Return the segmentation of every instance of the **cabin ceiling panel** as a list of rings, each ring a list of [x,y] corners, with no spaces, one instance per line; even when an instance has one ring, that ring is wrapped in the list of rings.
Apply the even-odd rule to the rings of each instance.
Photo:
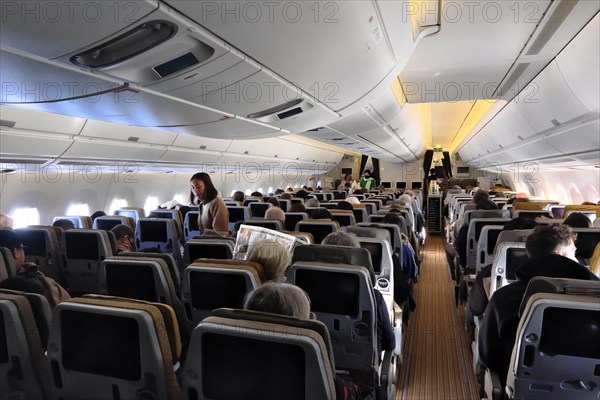
[[[197,125],[165,127],[164,129],[179,133],[200,136],[206,138],[227,140],[232,139],[244,140],[245,139],[253,139],[283,135],[285,133],[276,128],[266,126],[249,122],[245,120],[237,118],[226,118],[215,122]]]
[[[84,128],[81,133],[82,136],[111,139],[125,141],[130,141],[140,143],[146,143],[166,145],[171,145],[175,140],[178,134],[165,131],[141,127],[116,124],[94,120],[87,120]]]
[[[22,109],[17,106],[4,106],[0,105],[0,120],[15,122],[14,129],[19,130],[47,132],[54,132],[64,134],[75,135],[80,133],[87,119],[75,117],[56,114],[46,113]]]
[[[116,162],[138,161],[145,162],[151,162],[160,158],[166,149],[162,146],[153,147],[148,145],[127,145],[121,142],[107,143],[100,140],[90,139],[75,141],[63,155],[68,158],[78,158],[94,160],[113,160]]]
[[[366,132],[379,128],[379,124],[370,117],[361,109],[356,111],[340,120],[327,125],[332,129],[348,135],[360,135]]]
[[[395,118],[402,113],[403,110],[400,107],[392,91],[390,90],[383,90],[379,96],[374,100],[370,104],[383,119],[388,122]]]
[[[237,48],[242,50],[252,58],[281,76],[286,80],[298,84],[303,90],[334,109],[338,110],[356,101],[376,85],[391,69],[395,63],[387,43],[384,28],[376,12],[372,2],[360,1],[314,2],[294,2],[288,1],[273,3],[225,1],[211,4],[211,8],[204,2],[169,0],[167,3]],[[402,39],[392,37],[392,41]],[[389,33],[400,33],[395,30]]]
[[[406,66],[400,74],[409,102],[430,102],[472,100],[491,97],[493,93],[529,38],[550,2],[550,0],[513,3],[515,2],[455,2],[441,9],[441,31],[437,34],[425,37],[418,43]],[[527,23],[522,19],[527,17]]]
[[[570,89],[574,92],[577,97],[590,111],[597,110],[600,108],[600,67],[600,15],[596,16],[556,59],[556,63],[558,68]]]
[[[205,150],[222,152],[227,150],[231,144],[233,140],[220,139],[216,139],[187,134],[179,134],[173,143],[173,146],[181,147],[191,149],[201,149],[203,146]]]
[[[600,150],[600,124],[597,118],[595,121],[584,125],[581,125],[573,129],[567,130],[558,135],[546,138],[545,141],[562,153],[566,154],[584,152],[594,150]]]
[[[61,137],[53,138],[46,136],[32,134],[16,133],[2,131],[0,135],[0,154],[8,157],[20,156],[56,157],[62,154],[72,144],[72,140],[65,137]]]
[[[177,164],[195,164],[199,165],[209,163],[215,163],[222,155],[217,153],[211,154],[205,153],[201,151],[196,151],[192,150],[186,151],[182,149],[170,149],[164,153],[157,161],[162,162],[160,163],[167,162]]]
[[[158,8],[158,0],[118,2],[83,0],[74,2],[51,2],[39,1],[22,1],[2,2],[2,24],[0,24],[0,38],[2,46],[9,47],[47,58],[53,58],[77,50],[102,39],[111,34],[136,24],[137,21]]]
[[[3,50],[0,53],[0,68],[2,72],[0,76],[2,88],[0,103],[9,104],[20,104],[58,101],[78,97],[88,97],[85,101],[89,104],[99,97],[98,93],[116,89],[124,83],[117,80],[86,74],[76,70],[66,69],[37,60]],[[104,97],[113,97],[112,93],[104,95]],[[56,103],[43,103],[48,107]]]
[[[538,92],[532,97],[518,102],[518,108],[536,132],[541,132],[572,120],[586,113],[588,110],[578,99],[566,83],[555,62],[553,62],[532,82]]]

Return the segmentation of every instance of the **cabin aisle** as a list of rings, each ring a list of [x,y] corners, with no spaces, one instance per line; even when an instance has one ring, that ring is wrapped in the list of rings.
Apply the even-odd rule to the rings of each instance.
[[[412,286],[418,309],[410,316],[409,325],[405,335],[403,364],[399,378],[397,400],[478,399],[477,383],[472,368],[472,358],[464,326],[463,312],[461,306],[458,317],[454,297],[454,285],[450,277],[444,251],[444,240],[442,236],[428,236],[423,252],[424,256],[418,283]]]

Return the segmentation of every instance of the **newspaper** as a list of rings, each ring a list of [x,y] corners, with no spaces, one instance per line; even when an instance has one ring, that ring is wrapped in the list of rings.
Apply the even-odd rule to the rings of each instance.
[[[278,242],[292,254],[294,247],[298,244],[308,244],[300,238],[262,227],[246,225],[241,225],[238,232],[235,246],[234,248],[233,259],[240,260],[245,260],[249,251],[253,245],[264,240],[272,240]]]

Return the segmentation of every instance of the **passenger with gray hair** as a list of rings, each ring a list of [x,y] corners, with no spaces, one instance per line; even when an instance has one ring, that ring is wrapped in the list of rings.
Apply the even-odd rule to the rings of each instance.
[[[273,240],[263,240],[253,245],[249,250],[247,260],[257,262],[262,265],[265,273],[265,277],[267,281],[280,282],[282,279],[287,268],[291,262],[291,256],[288,250],[281,244]]]
[[[320,205],[320,203],[318,199],[314,198],[311,198],[305,201],[305,207],[319,207]]]
[[[277,207],[272,207],[268,209],[267,209],[264,216],[266,220],[277,220],[281,222],[283,224],[285,224],[285,214],[283,210],[281,208]]]
[[[349,247],[360,248],[360,244],[356,235],[355,234],[341,231],[336,231],[338,232],[333,232],[327,235],[323,240],[321,244],[326,245],[344,246]]]
[[[299,286],[284,283],[268,282],[248,293],[244,305],[244,309],[284,315],[306,319],[310,319],[310,302],[308,296]]]

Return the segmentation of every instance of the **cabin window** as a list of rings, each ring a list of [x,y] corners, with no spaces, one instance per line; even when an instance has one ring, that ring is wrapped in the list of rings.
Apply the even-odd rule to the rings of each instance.
[[[268,192],[269,194],[274,192],[273,189],[273,187],[269,187],[268,190]]]
[[[120,209],[126,207],[128,207],[128,203],[126,199],[118,198],[114,198],[111,203],[108,213],[110,215],[114,215],[115,210]]]
[[[158,197],[154,196],[148,196],[145,203],[143,208],[144,208],[146,215],[149,215],[151,211],[155,210],[159,207],[159,202]]]
[[[263,193],[263,188],[258,188],[258,190],[257,191],[261,193]]]
[[[26,227],[30,225],[40,225],[40,214],[37,208],[24,207],[17,209],[10,217],[14,220],[13,229],[22,228]]]
[[[233,189],[230,195],[230,197],[233,197],[234,194],[237,190],[234,189],[234,191]]]
[[[248,196],[250,196],[252,192],[253,191],[249,189],[245,191],[245,195]]]
[[[67,217],[68,216],[87,216],[91,214],[90,212],[90,208],[88,204],[81,203],[77,203],[69,206],[66,212]]]

